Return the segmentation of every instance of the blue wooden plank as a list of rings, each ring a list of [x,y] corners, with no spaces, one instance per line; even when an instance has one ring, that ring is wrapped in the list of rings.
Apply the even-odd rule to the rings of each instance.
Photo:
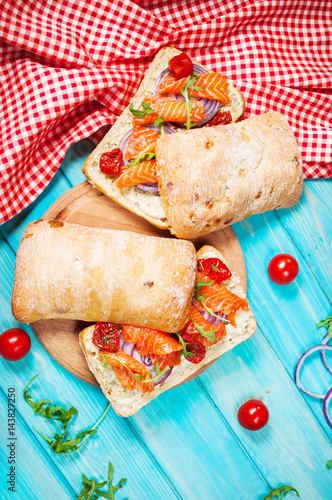
[[[248,293],[256,319],[265,337],[283,365],[291,378],[293,373],[298,358],[305,349],[320,342],[322,338],[322,332],[317,330],[315,326],[319,320],[327,316],[330,310],[330,303],[315,277],[289,236],[273,212],[254,216],[249,219],[235,225],[234,228],[239,239],[245,256],[248,274]],[[300,272],[296,282],[286,286],[280,286],[271,282],[267,275],[267,267],[270,260],[274,255],[283,252],[293,254],[300,263]],[[330,430],[324,418],[319,404],[311,398],[302,395],[326,433],[330,436]],[[330,380],[328,373],[322,370],[316,371],[311,380],[311,388],[315,391],[326,387]]]
[[[42,438],[38,437],[37,441],[44,454],[48,455],[54,464],[76,491],[76,483],[80,480],[82,472],[91,477],[98,476],[101,466],[107,470],[108,460],[112,461],[119,475],[128,476],[130,480],[126,489],[128,496],[153,500],[161,490],[171,500],[177,500],[181,497],[172,485],[171,479],[167,478],[159,465],[132,432],[126,421],[110,410],[99,430],[97,436],[92,436],[79,451],[65,457],[58,456],[50,451]],[[100,389],[92,387],[76,378],[65,370],[52,359],[38,341],[29,325],[20,325],[11,317],[10,302],[6,299],[1,310],[1,327],[5,329],[15,326],[24,327],[31,337],[32,343],[31,351],[23,360],[13,363],[0,359],[1,374],[1,386],[5,391],[9,385],[16,387],[17,393],[21,392],[28,380],[36,373],[40,373],[40,379],[31,389],[41,399],[50,397],[55,403],[60,403],[67,407],[72,405],[79,409],[79,417],[73,421],[72,430],[73,434],[92,426],[104,410],[107,402]],[[21,398],[20,414],[26,426],[21,438],[21,445],[31,449],[31,445],[25,441],[25,436],[35,433],[31,429],[34,425],[47,435],[51,433],[49,423],[39,416],[34,414],[29,406]],[[0,295],[4,292],[9,296],[12,284],[14,264],[14,254],[3,239],[0,243],[0,265],[6,264],[6,271],[0,282]],[[147,486],[145,478],[141,473],[143,462],[145,474],[154,479],[152,483]],[[37,386],[37,390],[32,389]]]
[[[332,489],[332,476],[325,466],[331,454],[331,445],[295,387],[293,381],[285,375],[284,369],[277,361],[267,342],[258,330],[252,338],[225,354],[208,370],[199,377],[200,382],[218,407],[256,465],[271,485],[292,484],[299,490],[302,498],[313,500],[328,499]],[[259,432],[251,432],[241,427],[237,419],[238,408],[249,399],[262,399],[269,409],[270,417],[268,425]]]
[[[304,191],[300,203],[289,209],[280,210],[275,212],[278,218],[285,228],[308,265],[331,302],[332,302],[332,283],[331,279],[332,273],[331,243],[332,239],[331,206],[331,201],[332,179],[327,179],[323,180],[316,180],[306,181],[304,185]]]
[[[61,170],[64,174],[71,186],[75,186],[79,183],[86,181],[86,178],[82,172],[83,163],[89,155],[95,148],[95,144],[88,139],[84,139],[75,144],[69,148],[64,159],[61,166]]]
[[[75,492],[80,492],[78,488],[72,488],[68,481],[66,480],[58,469],[54,468],[51,460],[36,443],[35,437],[26,431],[24,423],[21,419],[18,410],[22,403],[16,390],[16,416],[15,439],[9,436],[7,430],[7,407],[8,403],[7,394],[8,387],[13,387],[13,382],[8,385],[2,384],[2,391],[0,388],[0,402],[2,429],[0,440],[0,457],[1,471],[0,494],[1,500],[9,500],[17,498],[24,499],[29,498],[29,491],[33,492],[35,498],[40,499],[57,500],[60,498],[64,500],[76,498]],[[9,480],[10,468],[13,464],[7,462],[15,457],[15,492],[7,490],[12,485],[6,481]],[[10,458],[10,452],[11,448],[14,455]],[[8,447],[9,444],[12,448]]]

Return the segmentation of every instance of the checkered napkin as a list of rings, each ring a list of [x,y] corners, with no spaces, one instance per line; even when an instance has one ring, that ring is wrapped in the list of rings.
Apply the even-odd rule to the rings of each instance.
[[[243,93],[246,103],[246,117],[272,110],[282,112],[294,131],[304,159],[306,178],[332,177],[332,17],[331,0],[135,0],[2,0],[0,10],[1,113],[2,148],[0,170],[0,223],[14,216],[34,200],[47,185],[59,167],[69,146],[81,139],[90,137],[104,126],[113,124],[133,95],[156,52],[165,45],[175,46],[215,71],[220,72]]]

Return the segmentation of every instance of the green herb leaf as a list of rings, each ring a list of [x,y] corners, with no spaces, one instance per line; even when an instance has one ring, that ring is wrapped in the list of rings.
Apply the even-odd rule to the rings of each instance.
[[[179,357],[182,355],[186,357],[193,357],[195,354],[187,350],[186,347],[189,343],[184,341],[180,332],[177,333],[179,340],[180,344],[182,345],[183,349],[180,354]]]
[[[296,493],[297,497],[301,497],[300,496],[297,490],[291,486],[284,485],[280,487],[275,489],[271,489],[271,490],[270,494],[265,497],[264,500],[273,500],[275,496],[276,497],[280,500],[282,500],[282,493],[284,494],[284,498],[289,492],[293,491]]]
[[[123,487],[126,482],[127,482],[127,478],[121,479],[115,487],[112,483],[114,472],[114,468],[111,462],[109,462],[108,477],[106,481],[99,483],[95,480],[89,479],[82,473],[82,481],[83,487],[77,499],[78,500],[96,500],[99,498],[105,498],[115,500],[114,494],[118,490]],[[108,491],[101,491],[101,488],[108,484]]]
[[[73,438],[66,439],[67,426],[72,417],[78,413],[77,408],[71,407],[67,410],[60,406],[50,405],[51,401],[49,400],[33,401],[32,395],[26,390],[31,383],[38,375],[36,375],[30,379],[23,391],[23,396],[26,401],[32,408],[35,413],[37,413],[47,419],[55,420],[61,423],[63,428],[61,434],[55,433],[53,439],[46,436],[40,431],[34,427],[32,428],[43,437],[52,451],[58,454],[68,454],[73,452],[80,448],[90,435],[97,433],[95,429],[102,420],[110,407],[110,403],[101,417],[92,429],[80,432]]]
[[[155,153],[142,153],[131,163],[127,165],[127,168],[130,168],[138,164],[142,161],[148,161],[154,158],[155,157]]]
[[[195,123],[192,123],[190,118],[191,112],[194,108],[191,105],[190,100],[196,101],[197,100],[193,97],[189,95],[188,89],[193,90],[204,91],[205,89],[198,87],[194,86],[194,82],[196,81],[198,77],[197,73],[193,73],[193,74],[188,76],[187,79],[186,84],[183,85],[180,91],[183,96],[185,100],[184,102],[186,111],[187,113],[187,119],[186,126],[187,130],[188,130],[194,126],[195,126]]]
[[[156,111],[147,103],[144,101],[142,101],[141,106],[143,107],[144,111],[135,109],[133,108],[133,104],[131,103],[129,107],[130,112],[135,116],[139,118],[143,118],[147,115],[152,114],[156,114],[157,118],[152,125],[160,127],[161,135],[166,135],[166,133],[163,127],[164,119],[165,118],[160,117]]]
[[[332,337],[332,315],[325,320],[320,321],[316,326],[318,327],[325,326],[326,326],[329,336],[330,337]]]
[[[203,327],[199,326],[190,316],[189,319],[193,322],[194,326],[202,336],[206,337],[209,341],[213,343],[216,339],[216,335],[214,331],[213,330],[205,331]]]
[[[230,321],[223,318],[217,314],[212,311],[205,303],[205,295],[200,295],[199,291],[202,287],[206,286],[210,286],[214,284],[215,282],[216,281],[205,282],[203,277],[203,279],[198,282],[195,286],[194,292],[196,297],[203,306],[209,313],[210,314],[215,317],[222,320],[224,322],[230,323]]]
[[[328,469],[332,469],[332,459],[328,461],[326,465],[326,466]]]

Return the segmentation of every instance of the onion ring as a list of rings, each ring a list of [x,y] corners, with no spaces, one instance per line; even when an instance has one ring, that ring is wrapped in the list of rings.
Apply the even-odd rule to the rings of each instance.
[[[326,399],[326,395],[322,395],[314,394],[306,389],[301,383],[299,379],[300,371],[304,361],[309,355],[318,350],[331,350],[332,352],[332,346],[324,344],[318,344],[308,349],[302,354],[297,363],[294,372],[294,379],[297,386],[300,390],[306,394],[315,398],[324,400]]]
[[[327,393],[324,399],[323,406],[323,412],[329,426],[332,428],[332,420],[330,416],[329,415],[329,408],[328,408],[332,398],[332,386]]]
[[[328,363],[326,357],[325,351],[321,349],[320,354],[321,360],[324,366],[328,372],[332,374],[332,369]],[[323,345],[327,345],[328,341],[331,340],[332,340],[332,337],[329,336],[329,334],[326,334],[321,343]]]

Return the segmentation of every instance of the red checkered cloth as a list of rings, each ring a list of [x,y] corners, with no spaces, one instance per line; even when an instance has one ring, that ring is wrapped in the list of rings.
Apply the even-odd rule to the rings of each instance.
[[[306,178],[332,177],[332,17],[331,0],[135,0],[98,1],[94,0],[2,0],[0,9],[2,145],[0,172],[0,222],[4,222],[18,213],[34,200],[48,184],[60,165],[69,146],[81,139],[89,137],[105,125],[113,123],[132,97],[156,52],[165,45],[175,46],[212,69],[222,73],[243,93],[246,103],[246,116],[273,110],[282,112],[294,131],[303,156]]]

